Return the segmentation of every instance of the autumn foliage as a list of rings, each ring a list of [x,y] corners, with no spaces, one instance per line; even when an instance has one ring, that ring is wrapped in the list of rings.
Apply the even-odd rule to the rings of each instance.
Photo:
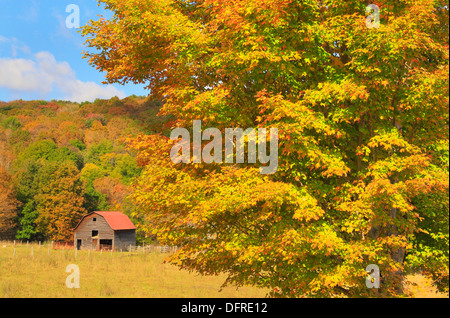
[[[19,203],[15,197],[14,191],[11,180],[11,176],[0,166],[0,239],[7,239],[14,234],[15,218],[17,211],[19,207]]]
[[[155,130],[162,131],[163,121],[155,115],[160,106],[143,97],[131,96],[122,100],[116,97],[109,100],[98,100],[79,104],[66,101],[12,101],[0,104],[0,239],[73,241],[73,229],[83,215],[89,212],[101,210],[119,210],[129,214],[136,208],[127,197],[130,193],[132,180],[140,174],[140,169],[137,165],[135,154],[125,149],[124,137],[151,132]],[[138,231],[138,242],[146,240],[146,234]],[[110,112],[111,108],[122,111]]]
[[[171,143],[164,135],[149,135],[129,140],[130,147],[138,152],[138,161],[144,168],[133,193],[143,225],[164,243],[183,246],[170,260],[181,267],[207,274],[227,273],[227,282],[272,288],[271,295],[284,297],[399,296],[403,294],[403,278],[406,273],[418,269],[432,277],[441,290],[448,290],[448,1],[379,1],[380,28],[367,28],[366,23],[366,1],[332,1],[256,0],[239,1],[101,0],[114,14],[110,20],[91,21],[82,30],[87,46],[95,50],[85,53],[90,63],[106,73],[106,83],[146,83],[153,96],[165,99],[161,113],[173,116],[172,127],[191,127],[193,119],[201,119],[203,127],[229,128],[278,127],[280,152],[278,172],[269,176],[260,175],[255,164],[172,164],[169,155]],[[382,277],[380,290],[367,289],[365,267],[370,264],[379,265]]]

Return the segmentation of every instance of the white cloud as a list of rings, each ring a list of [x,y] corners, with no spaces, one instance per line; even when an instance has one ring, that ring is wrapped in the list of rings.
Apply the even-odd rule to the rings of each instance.
[[[44,73],[39,76],[38,70],[34,61],[22,59],[4,58],[0,58],[0,68],[2,71],[0,74],[0,87],[15,91],[39,91],[45,93],[51,92],[51,86],[47,79],[42,80],[45,75]]]
[[[68,97],[66,99],[79,102],[84,101],[92,101],[97,98],[108,99],[112,97],[116,96],[122,99],[126,97],[125,93],[119,90],[111,85],[104,86],[100,86],[94,82],[84,82],[79,80],[75,80],[67,83],[60,89],[67,94]]]
[[[33,55],[31,59],[5,58],[0,58],[0,87],[14,94],[27,93],[37,94],[40,98],[44,98],[53,92],[58,90],[64,95],[57,99],[69,100],[78,102],[87,101],[92,101],[98,98],[103,98],[107,99],[116,96],[123,99],[126,96],[124,92],[111,85],[100,85],[94,82],[84,82],[76,78],[76,74],[67,62],[58,62],[50,52],[43,51]]]

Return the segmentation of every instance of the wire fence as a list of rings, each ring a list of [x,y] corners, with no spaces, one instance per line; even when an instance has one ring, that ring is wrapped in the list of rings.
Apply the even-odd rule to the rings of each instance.
[[[172,253],[176,252],[180,248],[177,246],[171,246],[155,244],[145,245],[145,244],[133,246],[131,245],[125,248],[116,248],[111,245],[107,244],[99,244],[96,250],[100,251],[123,252],[151,253]],[[52,249],[57,250],[74,249],[74,241],[30,241],[18,240],[8,241],[4,240],[0,242],[0,246],[4,248],[14,246],[12,247],[21,246],[34,246],[38,248],[43,247]]]

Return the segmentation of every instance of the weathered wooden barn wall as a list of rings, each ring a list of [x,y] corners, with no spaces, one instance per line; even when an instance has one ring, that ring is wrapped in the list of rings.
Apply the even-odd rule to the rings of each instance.
[[[135,232],[134,228],[129,230],[118,230],[114,231],[114,245],[115,249],[121,249],[126,250],[131,244],[131,248],[136,246],[136,239]]]
[[[105,218],[97,214],[93,214],[85,217],[79,225],[74,234],[74,247],[77,247],[77,240],[81,238],[82,242],[80,248],[81,249],[97,249],[100,243],[100,240],[107,239],[114,240],[114,230],[112,230]],[[98,233],[98,237],[97,244],[93,247],[92,240],[92,231],[97,229]],[[93,221],[95,217],[96,221]]]

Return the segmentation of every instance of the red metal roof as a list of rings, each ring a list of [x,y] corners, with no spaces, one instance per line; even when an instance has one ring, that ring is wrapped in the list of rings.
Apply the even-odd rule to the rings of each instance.
[[[80,221],[75,228],[76,229],[81,222],[82,222],[85,217],[95,213],[105,218],[105,219],[113,230],[121,230],[136,229],[135,225],[132,223],[128,216],[122,213],[123,212],[111,211],[95,211],[84,216]]]
[[[104,217],[113,230],[117,230],[136,229],[135,225],[132,223],[128,216],[120,212],[114,211],[96,211],[93,213],[95,213]]]

